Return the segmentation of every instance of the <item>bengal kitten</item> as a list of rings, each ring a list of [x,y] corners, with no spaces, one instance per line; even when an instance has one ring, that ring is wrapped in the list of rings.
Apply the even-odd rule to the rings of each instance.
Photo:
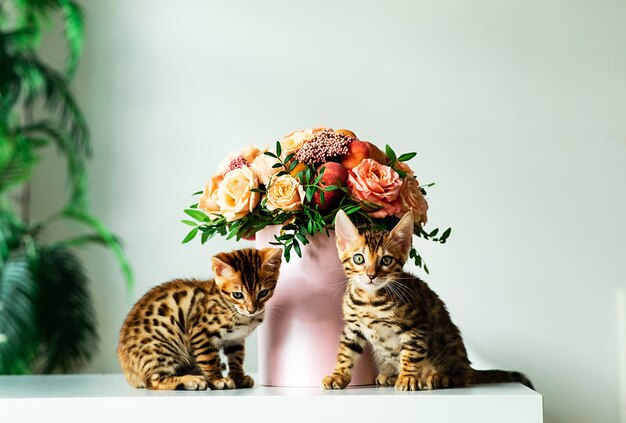
[[[282,250],[276,248],[254,249],[249,248],[218,254],[211,259],[215,280],[191,280],[177,279],[152,288],[133,307],[122,326],[117,352],[120,363],[127,380],[133,387],[160,390],[191,390],[246,388],[253,387],[254,381],[243,369],[245,338],[263,321],[266,302],[272,297],[279,273]],[[228,360],[228,376],[223,376],[219,352],[221,348]]]
[[[338,252],[348,279],[343,305],[345,324],[341,339],[336,367],[333,373],[323,379],[322,386],[326,389],[343,389],[350,383],[352,369],[355,361],[363,351],[366,341],[370,343],[379,365],[379,374],[375,381],[377,385],[392,386],[401,391],[427,390],[450,387],[460,387],[472,384],[496,382],[520,382],[532,389],[532,383],[521,373],[498,370],[481,371],[471,368],[459,329],[453,324],[443,301],[419,278],[402,270],[410,251],[414,225],[412,214],[408,212],[390,232],[365,231],[361,235],[345,213],[341,211],[337,215],[335,226]]]

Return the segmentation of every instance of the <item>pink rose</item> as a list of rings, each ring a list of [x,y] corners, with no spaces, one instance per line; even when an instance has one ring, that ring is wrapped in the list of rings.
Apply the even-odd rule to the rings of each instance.
[[[350,190],[351,195],[358,200],[372,203],[381,207],[381,208],[368,213],[371,217],[381,218],[401,212],[401,202],[399,196],[402,184],[402,181],[399,176],[394,170],[371,159],[365,159],[360,164],[349,170],[347,184]]]
[[[395,214],[398,217],[402,217],[406,212],[411,211],[413,215],[414,221],[417,224],[425,224],[427,221],[427,216],[428,204],[423,195],[419,186],[419,183],[414,176],[408,175],[404,180],[401,188],[399,198],[400,198],[401,208],[400,212]]]
[[[215,219],[221,215],[220,208],[217,203],[217,193],[219,186],[223,179],[223,175],[219,174],[213,176],[210,181],[206,185],[202,195],[199,200],[198,204],[198,208],[206,213],[211,219]]]

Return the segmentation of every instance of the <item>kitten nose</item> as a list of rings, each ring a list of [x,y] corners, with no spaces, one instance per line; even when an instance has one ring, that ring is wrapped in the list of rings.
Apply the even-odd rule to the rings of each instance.
[[[369,277],[370,281],[373,281],[376,277],[378,275],[374,274],[368,274],[367,276]]]
[[[248,313],[253,314],[255,311],[256,313],[257,307],[254,305],[251,304],[246,306],[246,311],[247,309]]]

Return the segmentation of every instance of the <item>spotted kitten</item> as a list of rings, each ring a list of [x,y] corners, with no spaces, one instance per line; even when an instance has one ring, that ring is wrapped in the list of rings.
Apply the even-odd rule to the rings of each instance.
[[[117,352],[120,363],[127,380],[133,387],[164,390],[180,389],[187,390],[226,389],[253,387],[254,380],[244,373],[243,367],[245,338],[263,321],[265,303],[272,297],[279,273],[281,261],[281,250],[274,248],[258,249],[244,249],[218,254],[212,258],[212,268],[215,276],[215,280],[174,280],[152,288],[133,307],[122,326]],[[223,377],[219,353],[220,348],[228,359],[228,376]]]
[[[391,232],[364,231],[361,235],[344,212],[338,212],[336,220],[337,249],[348,279],[343,305],[345,324],[341,339],[336,367],[333,373],[323,379],[322,386],[327,389],[343,389],[349,384],[354,363],[361,353],[367,342],[371,344],[379,365],[379,374],[375,381],[377,385],[394,386],[398,390],[416,390],[466,386],[470,384],[518,381],[532,388],[531,382],[521,373],[498,370],[479,371],[471,368],[459,329],[452,322],[444,303],[422,280],[402,270],[410,252],[414,223],[411,213],[406,214]]]

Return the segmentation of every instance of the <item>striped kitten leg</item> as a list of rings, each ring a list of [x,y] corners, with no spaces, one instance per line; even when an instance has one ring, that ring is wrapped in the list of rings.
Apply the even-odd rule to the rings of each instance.
[[[192,338],[192,343],[197,364],[207,380],[209,387],[213,390],[232,389],[236,388],[234,382],[228,377],[223,377],[221,366],[221,362],[218,349],[216,346],[216,335],[202,331]]]
[[[236,388],[250,388],[254,386],[254,381],[252,377],[245,374],[243,367],[245,352],[245,347],[242,341],[241,343],[231,343],[224,346],[223,352],[227,356],[228,366],[228,377],[232,379],[235,384]]]
[[[356,329],[352,329],[348,326],[346,326],[341,337],[339,350],[335,369],[332,375],[325,377],[322,382],[323,389],[343,389],[350,383],[351,379],[352,369],[356,361],[362,353],[366,344],[366,341],[362,333]]]
[[[164,376],[161,374],[154,374],[146,381],[146,388],[154,390],[205,390],[207,387],[207,381],[203,376],[195,375],[173,376]]]
[[[426,359],[427,349],[422,333],[406,332],[400,336],[400,341],[403,343],[400,354],[400,371],[395,384],[395,389],[403,391],[415,391],[421,388],[420,379],[423,361]]]

